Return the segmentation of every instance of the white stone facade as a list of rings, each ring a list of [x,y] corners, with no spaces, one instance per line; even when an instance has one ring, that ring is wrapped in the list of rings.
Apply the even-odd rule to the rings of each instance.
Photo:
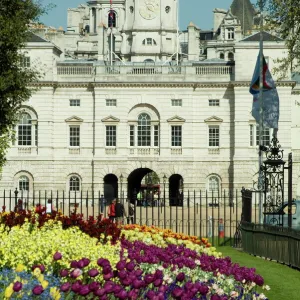
[[[47,39],[36,43],[28,42],[26,49],[31,61],[44,70],[46,76],[36,85],[40,88],[24,106],[24,112],[31,116],[31,145],[20,144],[17,127],[17,140],[10,148],[0,182],[1,189],[20,188],[20,178],[28,177],[30,190],[69,190],[70,179],[73,175],[79,179],[80,190],[102,190],[106,175],[113,174],[120,184],[120,175],[124,178],[122,184],[131,188],[150,170],[156,172],[160,179],[178,174],[182,177],[185,190],[209,188],[209,177],[218,177],[220,189],[252,187],[258,171],[258,156],[255,138],[255,121],[251,115],[252,97],[249,93],[249,85],[253,72],[259,47],[258,41],[247,41],[241,33],[239,21],[223,10],[215,10],[214,38],[205,43],[205,56],[201,51],[201,30],[191,23],[186,33],[188,40],[188,53],[178,55],[180,62],[174,61],[177,45],[177,1],[172,0],[150,1],[115,1],[114,11],[117,18],[117,27],[108,28],[109,1],[98,0],[68,11],[68,32],[39,28],[34,30]],[[277,83],[280,100],[280,117],[278,138],[286,154],[294,152],[294,178],[293,182],[294,196],[300,195],[300,141],[300,112],[299,97],[293,88],[296,83],[288,78]],[[265,41],[264,52],[272,71],[276,59],[284,56],[285,50],[284,41]],[[143,114],[149,115],[149,128],[143,139],[138,129],[138,118]],[[227,20],[237,30],[235,38],[228,40],[226,34],[219,36],[216,32],[219,27],[221,33],[228,28]],[[114,58],[119,57],[120,61],[110,62],[109,43],[110,30],[114,30]],[[75,146],[70,145],[71,128],[79,128],[79,144]],[[155,40],[157,44],[143,45],[143,40],[149,38]],[[254,136],[250,145],[250,125],[254,126]],[[80,106],[70,106],[70,100],[77,100],[72,104],[80,102]],[[143,171],[132,177],[133,172],[138,169]],[[89,34],[82,31],[89,26]],[[152,64],[144,61],[154,60]]]

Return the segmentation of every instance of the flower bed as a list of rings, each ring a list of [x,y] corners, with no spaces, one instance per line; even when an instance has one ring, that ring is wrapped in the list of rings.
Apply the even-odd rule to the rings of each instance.
[[[231,262],[230,258],[220,258],[218,253],[208,244],[206,239],[175,234],[169,230],[162,230],[154,227],[125,225],[121,232],[121,239],[119,230],[113,230],[111,235],[106,235],[105,223],[110,229],[116,226],[101,220],[96,227],[104,230],[97,237],[93,237],[94,233],[89,235],[83,231],[83,224],[64,227],[61,217],[49,217],[41,224],[37,221],[38,217],[29,219],[25,217],[23,221],[18,223],[8,213],[4,219],[8,220],[8,215],[13,225],[8,227],[7,222],[0,224],[0,299],[7,299],[91,299],[215,299],[266,299],[264,295],[256,293],[256,286],[263,286],[263,278],[255,273],[254,269],[245,268]]]

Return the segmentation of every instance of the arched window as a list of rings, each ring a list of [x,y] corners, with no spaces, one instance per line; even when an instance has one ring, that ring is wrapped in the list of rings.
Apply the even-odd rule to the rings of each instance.
[[[69,190],[70,192],[74,191],[72,192],[80,191],[80,179],[79,177],[74,175],[75,176],[71,176],[69,180]]]
[[[108,14],[108,25],[109,29],[111,27],[116,27],[116,12],[112,10],[110,10]]]
[[[137,133],[138,141],[138,146],[151,146],[151,119],[149,115],[145,113],[143,113],[139,115],[138,120],[138,135]]]
[[[29,191],[29,178],[27,176],[23,175],[19,178],[19,190],[22,191]]]
[[[231,52],[229,52],[228,55],[228,59],[229,61],[233,61],[234,59],[234,54]]]
[[[220,53],[220,59],[224,59],[224,53]]]
[[[27,146],[31,146],[32,144],[32,121],[31,117],[28,113],[24,112],[23,112],[20,117],[18,127],[18,145]]]
[[[220,181],[218,177],[216,176],[210,176],[208,182],[208,188],[209,192],[218,192],[220,187]]]

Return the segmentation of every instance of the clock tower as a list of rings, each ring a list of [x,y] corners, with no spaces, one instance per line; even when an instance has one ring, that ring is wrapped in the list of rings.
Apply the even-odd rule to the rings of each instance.
[[[121,53],[125,59],[135,62],[152,61],[165,61],[172,58],[170,57],[176,52],[177,46],[177,8],[178,0],[127,0],[125,5],[126,15],[124,24],[122,37],[123,37]]]

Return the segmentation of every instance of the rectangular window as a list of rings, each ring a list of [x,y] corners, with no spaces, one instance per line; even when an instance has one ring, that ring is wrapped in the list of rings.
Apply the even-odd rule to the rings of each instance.
[[[172,99],[171,102],[172,106],[182,106],[182,99]]]
[[[130,125],[130,145],[131,147],[135,146],[135,127],[134,125]]]
[[[220,103],[219,99],[209,99],[209,106],[220,106]]]
[[[268,146],[270,143],[270,129],[268,128],[263,128],[262,135],[262,139],[261,144],[265,146]],[[256,146],[259,146],[259,126],[256,126]]]
[[[219,127],[218,125],[216,126],[209,126],[209,147],[219,147],[220,141]]]
[[[106,126],[106,146],[109,147],[113,147],[111,146],[115,147],[116,145],[116,126]]]
[[[25,56],[21,58],[21,67],[25,68],[29,68],[30,66],[30,57]]]
[[[70,144],[68,144],[72,147],[79,147],[80,145],[80,126],[72,126],[68,127],[70,128]]]
[[[27,125],[19,125],[18,128],[18,145],[23,146],[31,146],[32,144],[32,128],[31,124]]]
[[[159,145],[159,127],[160,126],[156,125],[154,127],[154,147],[158,147]]]
[[[106,99],[106,106],[117,106],[117,100],[115,99]]]
[[[174,147],[181,147],[182,145],[182,126],[171,126],[171,146]]]
[[[80,99],[70,99],[70,106],[80,106]]]
[[[250,146],[253,146],[254,145],[253,140],[254,136],[253,135],[254,125],[251,124],[250,127]]]

